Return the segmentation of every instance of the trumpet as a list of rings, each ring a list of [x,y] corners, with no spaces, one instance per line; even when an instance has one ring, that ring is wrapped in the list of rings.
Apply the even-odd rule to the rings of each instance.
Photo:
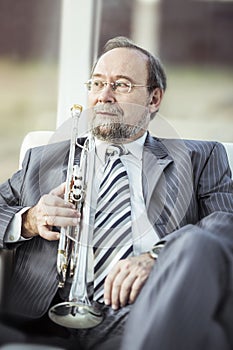
[[[63,302],[52,306],[49,310],[49,316],[52,321],[62,326],[70,328],[91,328],[96,326],[103,321],[103,314],[94,305],[92,301],[94,287],[93,286],[93,253],[91,248],[92,238],[89,229],[90,205],[93,179],[94,165],[94,140],[92,136],[88,137],[83,145],[77,144],[78,128],[78,124],[82,110],[82,106],[76,104],[71,108],[72,114],[72,131],[71,138],[64,199],[74,204],[76,208],[81,214],[80,223],[75,227],[70,226],[61,228],[58,247],[57,262],[57,268],[59,279],[59,288],[64,288],[67,281],[71,281],[71,286],[68,301]],[[79,166],[74,164],[75,149],[77,145],[82,148]]]

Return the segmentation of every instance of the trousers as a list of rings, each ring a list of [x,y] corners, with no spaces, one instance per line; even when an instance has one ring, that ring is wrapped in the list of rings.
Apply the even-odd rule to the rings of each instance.
[[[38,341],[44,344],[59,345],[64,349],[77,350],[83,349],[104,350],[150,350],[155,349],[172,350],[176,349],[183,350],[231,350],[233,346],[233,230],[231,236],[220,233],[216,235],[195,226],[190,225],[180,230],[179,234],[169,241],[161,252],[147,281],[134,304],[114,312],[110,307],[100,305],[105,317],[103,323],[94,328],[85,330],[60,330],[55,327],[52,338],[49,334],[51,330],[49,326],[46,338]],[[28,342],[26,338],[14,330],[15,339],[21,342]],[[39,321],[34,321],[28,329],[31,335]],[[2,334],[0,325],[0,334],[4,337],[7,333]],[[34,336],[33,341],[38,339]]]
[[[219,236],[190,225],[190,229],[181,230],[180,235],[165,245],[164,249],[156,262],[153,270],[134,306],[127,321],[122,343],[120,339],[116,348],[123,350],[141,350],[145,349],[149,350],[156,349],[171,350],[175,349],[184,350],[228,350],[233,349],[233,231],[231,236],[224,237],[224,233],[219,232]]]

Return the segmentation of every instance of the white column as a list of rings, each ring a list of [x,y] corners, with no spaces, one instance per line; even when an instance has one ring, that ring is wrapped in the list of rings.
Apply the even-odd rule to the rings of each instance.
[[[84,82],[89,78],[92,62],[98,48],[99,27],[101,4],[100,0],[63,0],[62,7],[61,30],[60,55],[59,60],[59,75],[58,98],[57,123],[58,128],[66,119],[70,117],[70,108],[74,103],[81,104],[85,109],[87,98],[87,93],[85,89]]]
[[[132,29],[131,27],[132,34],[132,38],[135,42],[149,51],[154,54],[158,55],[159,47],[160,25],[160,0],[136,0],[135,3],[132,19]]]

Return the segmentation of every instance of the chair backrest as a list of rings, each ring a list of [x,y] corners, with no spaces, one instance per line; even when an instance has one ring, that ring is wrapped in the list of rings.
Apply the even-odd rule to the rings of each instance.
[[[20,149],[19,162],[19,169],[21,169],[23,160],[25,155],[26,151],[30,148],[43,145],[46,145],[49,141],[54,133],[53,131],[31,131],[33,132],[29,132],[24,138]]]

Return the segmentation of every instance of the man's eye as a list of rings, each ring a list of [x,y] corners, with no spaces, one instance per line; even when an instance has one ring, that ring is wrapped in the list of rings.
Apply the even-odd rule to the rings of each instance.
[[[116,87],[125,88],[126,88],[130,85],[128,83],[120,81],[118,81],[115,83]]]
[[[104,84],[100,81],[96,80],[97,81],[93,81],[92,84],[97,87],[100,87]]]

